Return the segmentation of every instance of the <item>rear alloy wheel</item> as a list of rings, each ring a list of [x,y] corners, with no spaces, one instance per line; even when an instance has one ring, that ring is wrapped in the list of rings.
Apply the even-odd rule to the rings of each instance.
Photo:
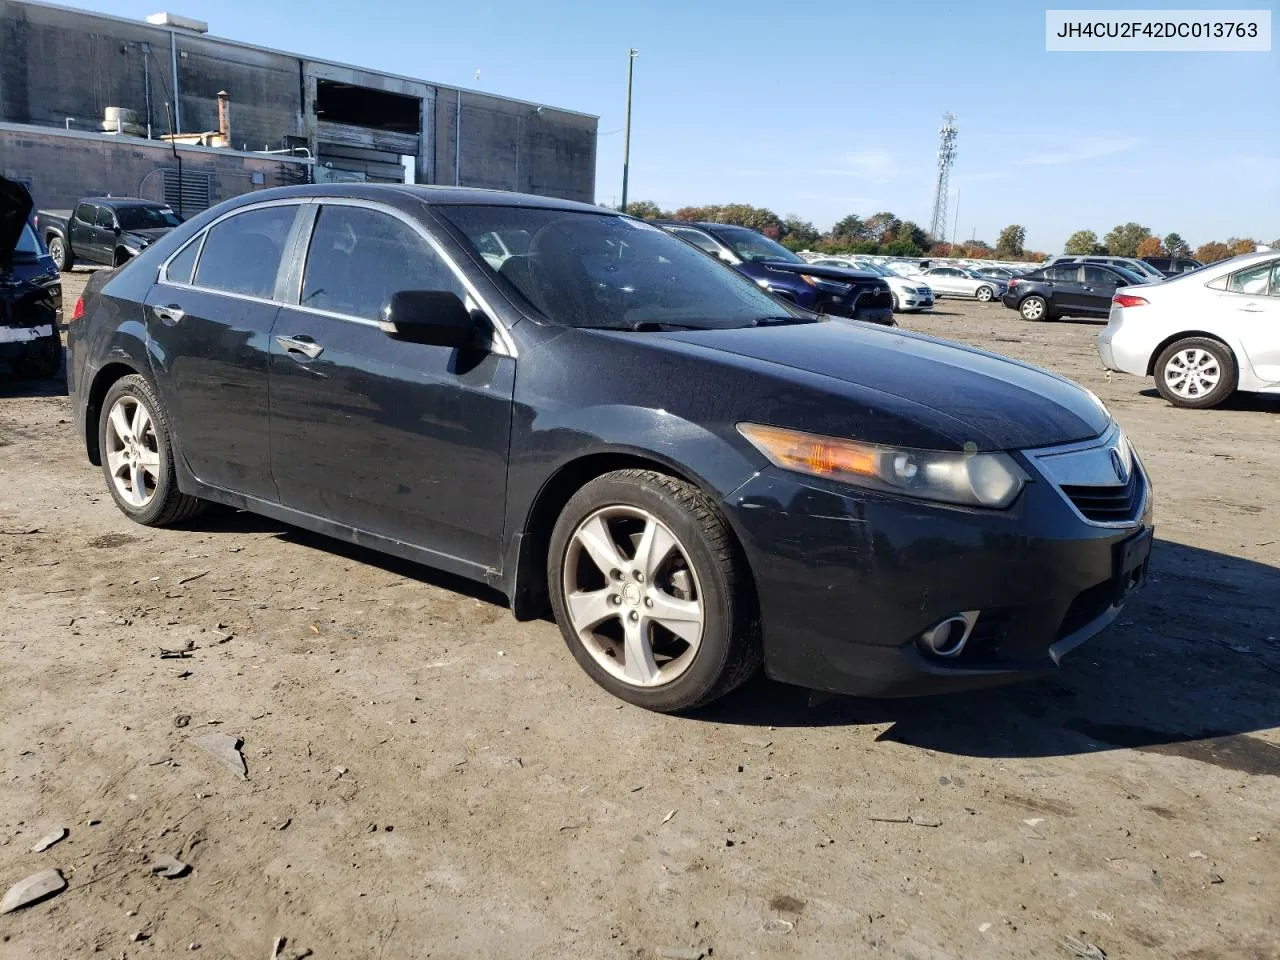
[[[1160,394],[1173,405],[1188,408],[1206,408],[1218,405],[1235,392],[1237,381],[1237,367],[1231,351],[1221,342],[1205,338],[1189,338],[1169,345],[1154,362],[1156,385]]]
[[[183,493],[177,487],[169,430],[163,410],[153,389],[143,376],[134,374],[122,378],[111,386],[103,402],[99,426],[99,451],[109,490],[118,507],[131,519],[146,526],[163,526],[189,519],[202,511],[207,503]]]
[[[1042,297],[1032,295],[1025,298],[1019,306],[1019,312],[1023,319],[1030,321],[1037,321],[1047,318],[1047,303]]]
[[[994,293],[992,288],[986,285],[979,287],[975,293],[976,299],[982,302],[988,302],[993,299]]]
[[[555,615],[571,652],[589,675],[612,694],[635,705],[662,712],[685,710],[710,702],[746,680],[760,664],[759,628],[744,561],[716,505],[693,486],[657,472],[626,469],[605,475],[586,484],[566,505],[553,532],[548,558],[549,586]]]
[[[69,272],[73,265],[63,239],[55,236],[48,239],[48,247],[50,255],[59,272]]]

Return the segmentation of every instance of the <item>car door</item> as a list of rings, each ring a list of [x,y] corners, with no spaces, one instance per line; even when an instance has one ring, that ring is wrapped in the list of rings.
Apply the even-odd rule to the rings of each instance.
[[[106,206],[97,206],[92,238],[92,259],[101,264],[112,264],[114,260],[117,222],[114,210]]]
[[[1112,298],[1118,286],[1123,285],[1120,275],[1104,267],[1093,265],[1083,265],[1082,270],[1083,275],[1079,300],[1079,310],[1095,316],[1109,316]]]
[[[358,203],[326,201],[319,205],[291,304],[283,307],[272,338],[271,379],[272,468],[284,504],[310,514],[475,564],[497,567],[501,552],[515,360],[482,313],[479,298],[421,225],[393,209]],[[383,305],[400,290],[451,290],[464,300],[493,340],[484,347],[457,349],[393,339],[377,325]]]
[[[95,259],[94,253],[97,210],[96,206],[90,203],[82,203],[77,205],[67,226],[70,249],[76,257],[83,259]]]
[[[1249,363],[1258,378],[1271,385],[1280,384],[1280,259],[1267,261],[1236,272],[1228,278],[1225,292],[1220,295],[1227,312],[1226,320],[1237,333]]]
[[[966,280],[962,274],[954,268],[940,267],[928,271],[925,276],[926,281],[935,291],[952,295],[967,295],[972,292],[962,281]]]
[[[1083,301],[1085,297],[1082,277],[1083,265],[1072,263],[1062,263],[1049,268],[1045,271],[1052,300],[1057,312],[1078,315],[1085,309]]]
[[[200,481],[223,490],[269,502],[279,499],[271,474],[268,405],[268,368],[270,333],[279,308],[277,289],[281,281],[282,267],[303,204],[278,202],[237,210],[218,220],[179,251],[161,269],[159,279],[146,298],[149,351],[180,455]]]

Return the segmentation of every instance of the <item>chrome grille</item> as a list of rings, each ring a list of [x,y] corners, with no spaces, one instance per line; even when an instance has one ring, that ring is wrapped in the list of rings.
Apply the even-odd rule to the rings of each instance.
[[[1123,485],[1106,486],[1062,485],[1060,489],[1085,518],[1098,523],[1124,522],[1136,519],[1142,500],[1144,485],[1140,471],[1135,469],[1131,474],[1129,482]]]
[[[1107,526],[1128,526],[1140,521],[1150,492],[1149,483],[1139,461],[1122,430],[1114,422],[1103,434],[1091,440],[1050,448],[1027,450],[1026,455],[1042,475],[1056,487],[1081,518],[1090,523]]]

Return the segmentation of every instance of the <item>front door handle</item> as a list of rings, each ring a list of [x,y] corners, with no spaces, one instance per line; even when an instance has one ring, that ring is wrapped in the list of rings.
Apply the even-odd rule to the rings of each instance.
[[[151,308],[159,320],[168,325],[173,325],[181,321],[185,316],[185,311],[176,305],[155,305]]]
[[[315,359],[322,353],[324,348],[309,337],[301,336],[297,337],[277,336],[276,341],[285,351],[291,354],[299,354],[311,360]]]

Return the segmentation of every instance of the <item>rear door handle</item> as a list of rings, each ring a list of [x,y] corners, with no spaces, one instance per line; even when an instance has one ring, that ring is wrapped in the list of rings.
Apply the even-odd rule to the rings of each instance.
[[[1254,303],[1250,303],[1237,308],[1244,312],[1254,312],[1252,313],[1263,312],[1264,308]]]
[[[315,359],[322,353],[324,348],[309,337],[299,337],[277,336],[276,341],[285,351],[291,354],[299,354],[309,359]]]
[[[160,320],[166,324],[171,325],[178,323],[185,317],[185,311],[176,305],[155,305],[151,308],[155,314]]]

